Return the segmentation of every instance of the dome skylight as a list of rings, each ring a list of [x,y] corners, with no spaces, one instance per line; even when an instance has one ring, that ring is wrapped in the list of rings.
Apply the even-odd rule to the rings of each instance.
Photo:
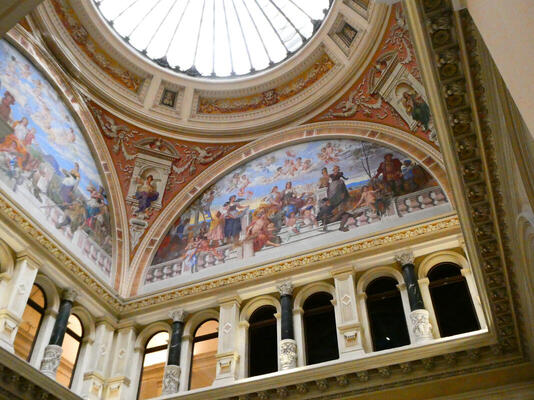
[[[106,20],[122,38],[148,58],[161,66],[193,76],[212,77],[243,76],[267,69],[284,61],[293,55],[311,38],[321,25],[333,0],[120,0],[93,0]]]

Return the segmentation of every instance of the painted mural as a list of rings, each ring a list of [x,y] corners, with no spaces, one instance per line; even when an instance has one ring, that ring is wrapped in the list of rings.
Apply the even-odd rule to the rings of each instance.
[[[315,141],[291,146],[260,157],[234,170],[210,188],[178,218],[163,240],[144,278],[145,286],[167,279],[186,280],[212,273],[225,272],[241,267],[265,262],[367,235],[386,229],[448,212],[451,208],[443,191],[426,170],[413,160],[396,151],[365,141],[340,139]]]
[[[108,278],[111,274],[111,231],[109,210],[105,191],[92,155],[75,121],[55,90],[39,71],[20,53],[4,41],[0,42],[0,188],[10,197],[85,263]]]

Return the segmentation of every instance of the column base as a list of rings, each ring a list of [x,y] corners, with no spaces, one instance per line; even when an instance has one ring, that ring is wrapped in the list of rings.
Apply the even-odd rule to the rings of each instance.
[[[179,385],[180,381],[179,381],[181,370],[180,366],[176,365],[166,365],[163,380],[163,384],[162,395],[165,395],[178,393],[179,389]]]
[[[61,346],[53,345],[48,345],[45,349],[43,358],[41,362],[40,371],[45,375],[55,380],[56,378],[57,370],[59,366],[63,350]]]
[[[422,309],[411,311],[410,316],[410,320],[412,329],[415,339],[416,343],[422,343],[427,342],[433,340],[432,326],[429,320],[429,311]]]
[[[213,385],[219,385],[231,383],[236,380],[237,368],[237,364],[239,359],[239,355],[235,352],[225,353],[216,355],[217,361],[217,366],[216,377]]]
[[[280,352],[279,357],[281,368],[281,370],[286,370],[294,368],[297,366],[297,342],[293,339],[283,339],[280,343]]]

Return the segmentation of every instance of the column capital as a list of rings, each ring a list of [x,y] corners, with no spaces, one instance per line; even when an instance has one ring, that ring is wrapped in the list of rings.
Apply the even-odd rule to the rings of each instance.
[[[74,302],[78,296],[78,292],[74,289],[70,288],[66,289],[65,289],[62,294],[62,300],[66,300],[72,302]]]
[[[279,292],[281,296],[288,295],[292,295],[293,289],[293,284],[290,282],[292,281],[286,281],[282,283],[278,285],[277,284],[277,289]]]
[[[395,256],[395,260],[402,266],[409,264],[414,264],[414,256],[413,252],[408,250],[401,253],[396,254]]]
[[[174,310],[170,312],[169,311],[169,316],[173,321],[174,322],[184,322],[185,318],[187,315],[187,314],[182,308]]]

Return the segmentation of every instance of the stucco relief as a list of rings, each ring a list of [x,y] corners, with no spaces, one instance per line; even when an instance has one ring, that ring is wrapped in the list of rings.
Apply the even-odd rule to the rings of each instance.
[[[143,79],[122,66],[101,48],[89,34],[73,10],[69,0],[52,0],[51,2],[61,22],[76,44],[93,62],[115,81],[132,91],[137,92],[143,83]]]
[[[311,86],[322,78],[336,65],[326,53],[322,53],[316,61],[306,70],[287,82],[277,87],[269,89],[257,94],[247,96],[230,98],[218,98],[200,97],[198,103],[197,114],[223,114],[244,113],[265,108],[284,101],[298,94]]]
[[[413,47],[401,7],[395,6],[389,23],[389,27],[379,51],[375,55],[367,70],[361,77],[335,104],[311,121],[340,120],[348,120],[373,121],[403,129],[431,143],[437,147],[438,143],[424,88],[421,79]]]

